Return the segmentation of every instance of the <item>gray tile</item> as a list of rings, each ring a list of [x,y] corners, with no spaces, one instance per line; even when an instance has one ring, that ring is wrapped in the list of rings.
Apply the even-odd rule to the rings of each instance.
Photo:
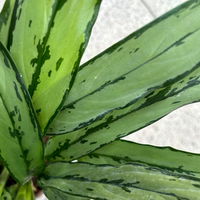
[[[152,16],[154,18],[158,17],[156,15],[149,4],[147,4],[145,0],[141,0],[141,1],[144,6],[145,8],[146,6],[146,8]]]
[[[0,0],[0,10],[1,10],[5,1],[6,0]]]
[[[110,46],[131,33],[144,25],[154,19],[145,7],[140,0],[104,0],[102,3],[99,15],[96,23],[93,29],[92,35],[87,49],[82,60],[84,62]]]
[[[200,103],[188,105],[174,111],[162,119],[151,125],[137,132],[125,137],[125,139],[137,142],[146,144],[150,144],[160,146],[171,146],[178,149],[191,152],[200,153],[200,146],[199,141],[200,137],[199,132],[200,126],[199,122],[200,116]],[[186,2],[186,0],[144,0],[146,4],[154,15],[159,16],[182,3]]]
[[[157,17],[163,14],[173,8],[187,1],[188,0],[140,0],[146,2],[146,4],[150,9]]]
[[[200,103],[196,103],[189,105],[185,106],[174,111],[165,117],[155,123],[128,136],[125,139],[136,142],[146,144],[150,144],[158,146],[170,146],[182,150],[196,153],[200,153],[200,143],[199,145],[200,135],[199,133],[200,125],[199,121],[200,117]]]

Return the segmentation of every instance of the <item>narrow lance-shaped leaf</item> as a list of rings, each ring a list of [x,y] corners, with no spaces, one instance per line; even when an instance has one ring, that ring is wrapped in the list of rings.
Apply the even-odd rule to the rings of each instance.
[[[15,9],[14,9],[9,31],[7,47],[10,51],[23,77],[31,95],[37,112],[39,121],[43,130],[49,124],[51,120],[56,114],[71,86],[78,66],[89,37],[91,29],[96,17],[100,3],[100,0],[85,0],[81,1],[77,0],[16,0]]]
[[[86,162],[94,164],[109,164],[117,166],[124,164],[135,163],[141,163],[145,165],[154,166],[158,167],[164,170],[169,170],[173,171],[187,174],[191,174],[196,177],[200,177],[200,170],[199,166],[200,160],[200,155],[198,154],[191,153],[177,150],[170,147],[159,147],[148,145],[140,144],[128,141],[123,140],[119,140],[111,143],[79,159],[79,161]]]
[[[69,193],[64,193],[64,192],[54,188],[50,187],[46,188],[44,188],[45,194],[49,200],[55,200],[53,199],[60,200],[66,199],[75,200],[90,200],[90,198],[86,197],[79,196],[75,195],[67,194]]]
[[[56,119],[50,131],[56,134],[70,132],[86,126],[97,120],[113,110],[121,109],[128,104],[134,103],[140,98],[150,94],[157,89],[169,86],[176,83],[194,70],[199,66],[194,67],[199,63],[198,50],[196,54],[192,50],[197,49],[199,44],[197,43],[199,35],[200,23],[196,18],[200,17],[199,10],[200,10],[199,1],[190,1],[153,22],[129,36],[82,66],[78,74],[74,85],[67,99],[60,115]],[[196,77],[192,77],[192,80],[196,80]],[[176,31],[171,27],[176,27]],[[191,23],[192,19],[196,19]],[[186,86],[186,83],[181,85]]]
[[[147,200],[151,199],[160,200],[178,200],[183,199],[198,200],[200,193],[199,186],[200,178],[195,176],[191,173],[186,173],[173,170],[164,169],[154,166],[138,163],[121,164],[117,166],[109,165],[97,165],[85,163],[67,163],[61,162],[59,163],[50,164],[46,169],[44,178],[40,180],[41,187],[45,188],[54,189],[60,191],[60,193],[84,197],[92,199],[134,199]],[[47,195],[48,197],[48,190]]]
[[[1,170],[0,179],[0,196],[1,198],[4,189],[7,181],[9,177],[9,173],[7,169],[5,168],[3,168],[2,172]]]
[[[10,28],[11,18],[12,20],[12,14],[14,9],[15,3],[16,0],[6,0],[4,4],[4,6],[0,14],[0,40],[4,45],[5,47],[7,44],[8,40],[8,36]]]
[[[16,180],[23,183],[29,179],[32,175],[40,172],[43,167],[43,147],[42,142],[40,136],[40,131],[38,128],[34,113],[32,107],[30,98],[12,60],[7,51],[0,42],[0,72],[1,76],[0,83],[0,146],[0,156],[4,163],[11,173]]]
[[[200,61],[199,57],[200,53],[199,45],[200,27],[200,1],[196,1],[192,0],[171,11],[118,43],[84,65],[79,72],[74,85],[62,111],[57,117],[49,130],[49,134],[66,134],[64,135],[53,137],[47,146],[46,154],[49,159],[62,160],[72,160],[95,150],[103,145],[122,137],[150,124],[164,116],[170,112],[186,104],[199,101],[200,97],[199,91]]]
[[[181,173],[187,175],[192,175],[194,180],[200,177],[200,170],[199,165],[200,159],[200,155],[187,152],[179,151],[175,149],[167,147],[158,147],[147,145],[139,144],[132,142],[120,140],[110,143],[112,144],[107,145],[100,149],[84,157],[79,160],[80,161],[88,162],[94,164],[108,164],[116,166],[121,166],[119,165],[127,164],[136,163],[148,166],[153,167],[159,168],[163,170],[163,174],[166,171],[172,171],[176,173]]]

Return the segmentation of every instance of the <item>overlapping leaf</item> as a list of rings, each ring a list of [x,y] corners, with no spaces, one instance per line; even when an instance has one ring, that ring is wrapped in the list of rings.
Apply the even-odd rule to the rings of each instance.
[[[8,35],[10,27],[12,15],[14,9],[15,3],[16,0],[6,0],[3,8],[0,14],[0,40],[3,44],[5,46],[7,45],[8,39]]]
[[[31,182],[30,182],[28,183],[27,183],[21,186],[20,187],[17,194],[15,198],[15,200],[35,200],[34,195],[32,187],[33,189],[33,187]]]
[[[100,3],[100,0],[82,0],[84,1],[75,0],[15,0],[13,12],[10,11],[14,1],[8,1],[1,17],[6,19],[2,22],[6,24],[3,28],[4,40],[14,59],[23,77],[32,97],[34,106],[35,106],[42,129],[46,129],[45,128],[57,112],[61,104],[72,84],[77,67],[88,40],[91,29],[96,17]]]
[[[42,181],[46,195],[51,199],[57,198],[62,199],[68,198],[75,199],[89,199],[93,198],[102,199],[147,199],[151,198],[156,199],[192,199],[197,200],[199,197],[199,192],[200,170],[198,164],[200,161],[200,155],[180,151],[170,148],[160,148],[147,145],[143,145],[125,141],[116,141],[78,160],[91,163],[92,164],[80,163],[71,164],[67,163],[56,163],[48,166],[46,171],[45,177]]]
[[[52,199],[61,200],[65,199],[76,200],[89,200],[91,199],[86,197],[74,195],[69,194],[54,188],[45,188],[45,193],[49,200],[54,200]]]
[[[198,79],[199,57],[198,39],[200,31],[200,24],[198,20],[200,7],[200,2],[193,0],[172,11],[141,29],[96,57],[84,65],[82,67],[77,75],[75,83],[62,111],[60,115],[56,119],[51,131],[56,134],[70,132],[88,125],[97,120],[102,118],[107,114],[116,110],[121,110],[135,103],[140,99],[148,95],[155,96],[153,92],[165,89],[162,96],[166,95],[172,91],[177,93],[183,87],[189,85],[187,77],[191,77],[190,82],[194,82]],[[178,84],[178,82],[185,78],[187,82],[183,84]],[[194,78],[192,73],[197,74]],[[192,19],[193,23],[190,23]]]
[[[175,149],[168,147],[157,147],[149,145],[140,144],[123,140],[119,140],[113,142],[110,144],[103,147],[80,159],[79,161],[86,162],[94,164],[109,164],[117,166],[124,164],[135,163],[141,163],[145,165],[154,166],[161,168],[164,170],[171,170],[171,171],[194,175],[196,177],[200,177],[200,169],[198,164],[200,161],[200,155],[187,152],[179,151]]]
[[[200,194],[199,185],[200,181],[199,174],[199,170],[197,175],[190,171],[171,169],[165,169],[163,165],[161,169],[160,167],[141,163],[136,163],[132,162],[128,164],[112,165],[97,165],[86,163],[73,163],[73,164],[61,162],[59,163],[50,164],[45,171],[45,177],[41,179],[40,183],[46,192],[47,197],[50,189],[50,200],[53,193],[58,194],[59,199],[64,199],[65,195],[69,195],[91,199],[114,199],[118,200],[127,199],[150,200],[148,199],[161,200],[178,200],[183,199],[198,200]],[[160,163],[158,159],[156,163]]]
[[[29,179],[32,175],[40,172],[43,167],[43,147],[42,142],[40,136],[40,132],[37,125],[32,107],[30,98],[12,60],[7,51],[0,42],[0,72],[1,76],[0,81],[0,125],[0,156],[6,166],[14,177],[16,179],[20,182],[24,182]]]
[[[53,137],[47,146],[47,158],[54,160],[73,160],[94,150],[105,144],[115,140],[150,124],[164,116],[170,112],[186,104],[199,101],[200,97],[200,78],[200,61],[199,57],[200,53],[200,43],[199,39],[200,33],[200,1],[191,0],[154,21],[115,45],[82,66],[77,76],[75,83],[62,111],[57,117],[49,130],[49,134],[66,134],[59,136]]]

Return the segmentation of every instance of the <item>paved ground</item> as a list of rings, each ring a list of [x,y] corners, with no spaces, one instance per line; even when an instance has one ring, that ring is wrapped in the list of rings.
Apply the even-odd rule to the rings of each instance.
[[[92,34],[88,47],[82,61],[83,63],[95,55],[116,42],[154,19],[177,5],[186,1],[184,0],[104,0],[102,4],[100,13]],[[199,121],[200,117],[200,103],[184,107],[175,111],[162,119],[158,122],[142,130],[127,137],[127,139],[143,143],[148,143],[163,146],[172,146],[184,150],[200,153],[200,142],[199,144],[200,135],[199,131],[200,127]],[[0,4],[1,6],[4,0],[0,0]]]

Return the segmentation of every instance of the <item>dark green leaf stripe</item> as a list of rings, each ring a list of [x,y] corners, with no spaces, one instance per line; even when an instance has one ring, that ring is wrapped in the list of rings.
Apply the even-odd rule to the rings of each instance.
[[[43,167],[43,147],[42,142],[40,136],[40,131],[38,128],[34,113],[32,107],[30,98],[11,58],[7,51],[0,42],[0,72],[1,76],[0,83],[0,125],[0,156],[6,166],[14,177],[16,179],[20,182],[24,182],[28,180],[32,175],[40,172]]]
[[[61,191],[57,189],[50,187],[46,187],[48,188],[43,188],[44,192],[48,199],[57,200],[65,200],[63,199],[69,200],[67,199],[72,200],[90,200],[90,198],[80,196],[74,195],[72,195],[66,192]]]
[[[89,37],[91,29],[96,18],[101,0],[94,0],[90,1],[86,0],[81,1],[77,0],[52,0],[48,1],[44,0],[20,0],[16,2],[16,8],[13,13],[9,31],[8,43],[7,47],[10,51],[23,77],[32,97],[34,106],[35,106],[42,129],[44,129],[57,113],[72,84],[78,66]],[[37,14],[36,16],[35,10],[37,10]]]
[[[113,165],[118,166],[122,164],[135,163],[141,163],[145,165],[154,166],[158,167],[164,170],[166,169],[175,172],[182,173],[188,175],[192,175],[200,178],[200,168],[198,164],[200,161],[200,155],[187,152],[179,151],[175,149],[168,147],[157,147],[149,145],[138,144],[136,143],[123,140],[119,140],[105,146],[94,152],[80,159],[80,161],[87,162],[94,164],[109,164]]]
[[[128,104],[133,103],[139,98],[146,96],[157,89],[170,84],[174,84],[180,81],[180,76],[186,75],[190,76],[189,72],[192,71],[193,67],[198,64],[200,60],[198,54],[199,53],[198,42],[200,24],[198,20],[200,13],[200,1],[193,0],[186,3],[155,21],[138,31],[134,33],[124,40],[118,43],[84,65],[78,74],[75,83],[62,111],[56,119],[49,132],[55,134],[70,132],[84,127],[101,118],[108,113],[118,109],[122,108]],[[196,71],[196,77],[190,78],[193,80],[199,76]],[[177,27],[175,28],[167,28],[169,27]],[[192,54],[195,50],[196,54]],[[192,19],[193,23],[190,23]]]
[[[171,96],[165,96],[159,99],[152,97],[151,101],[145,103],[145,98],[130,106],[122,110],[118,110],[114,112],[116,117],[115,118],[112,112],[108,117],[98,121],[85,128],[63,135],[53,137],[48,143],[46,150],[46,154],[48,159],[63,160],[71,160],[75,159],[92,151],[118,138],[122,137],[146,126],[150,124],[159,119],[171,111],[182,105],[189,103],[192,101],[199,101],[200,97],[198,92],[200,89],[200,85],[196,85],[182,90],[181,88],[181,92]],[[192,98],[194,96],[197,98]]]
[[[149,197],[153,198],[153,200],[179,200],[179,198],[171,195],[157,194],[155,192],[147,191],[135,188],[134,189],[129,187],[120,187],[113,185],[100,183],[90,182],[84,180],[84,182],[80,181],[73,180],[69,180],[63,185],[64,180],[62,179],[53,179],[52,178],[51,183],[44,182],[42,183],[47,184],[48,192],[44,185],[42,185],[47,196],[48,197],[57,197],[59,190],[59,195],[58,200],[63,199],[67,197],[71,200],[83,199],[105,200],[109,200],[113,199],[120,200],[135,199],[140,200],[149,200]],[[53,187],[54,184],[58,185],[62,184],[63,186],[62,188],[58,190],[57,188],[61,188],[59,187]],[[51,190],[51,193],[50,191],[51,196],[47,193]],[[54,195],[51,194],[54,193]]]
[[[16,0],[6,0],[3,8],[0,14],[0,32],[1,32],[0,36],[0,40],[4,45],[5,46],[6,46],[8,41],[8,37],[10,26],[12,16]]]
[[[101,120],[97,123],[86,128],[73,132],[64,135],[56,136],[50,139],[46,147],[46,155],[48,159],[57,160],[71,160],[76,159],[91,152],[105,144],[109,143],[115,139],[120,138],[152,123],[156,120],[159,119],[168,112],[172,111],[177,108],[180,103],[187,103],[191,101],[191,95],[197,95],[200,89],[199,85],[185,90],[177,95],[176,95],[146,106],[140,109],[134,109],[133,111],[129,111],[128,114],[122,115],[122,117],[115,120],[113,120],[112,116],[108,117],[105,123],[101,123]],[[197,102],[200,98],[200,95],[197,100]]]
[[[90,198],[97,199],[138,199],[143,200],[156,199],[174,199],[197,200],[200,194],[199,185],[200,178],[193,176],[192,174],[186,175],[180,172],[176,172],[151,166],[133,163],[129,164],[123,164],[118,166],[106,165],[98,165],[83,163],[72,163],[74,164],[60,162],[62,163],[58,163],[50,164],[45,171],[45,177],[40,180],[41,186],[54,188],[65,193],[80,195]]]
[[[79,72],[70,96],[78,94],[95,86],[94,77],[98,76],[97,84],[101,81],[105,81],[105,74],[100,77],[101,72],[110,76],[124,72],[124,74],[112,81],[105,84],[84,97],[76,101],[74,104],[70,103],[68,109],[64,109],[58,116],[52,126],[49,130],[49,134],[63,134],[52,138],[47,145],[46,154],[48,159],[57,160],[71,160],[76,159],[108,143],[142,128],[154,122],[174,110],[184,105],[195,102],[200,100],[199,90],[200,90],[199,80],[200,70],[200,61],[199,57],[200,51],[198,42],[200,33],[200,25],[199,21],[190,26],[186,25],[190,18],[199,15],[200,11],[199,1],[190,1],[161,18],[144,28],[143,33],[135,39],[137,32],[120,44],[125,47],[119,51],[114,49],[107,51],[99,57],[90,62]],[[137,44],[146,47],[137,56],[130,56],[127,52]],[[143,59],[143,64],[138,64],[145,56],[146,48],[153,53],[146,62]],[[78,79],[86,78],[86,74],[89,81],[90,85],[80,86],[86,82],[82,82]],[[166,30],[166,26],[172,25],[177,24],[175,33],[170,29]],[[136,66],[125,73],[127,69],[121,64],[128,62],[127,67],[132,66]],[[163,38],[155,46],[148,44],[146,36],[148,41],[156,43],[158,38]],[[166,31],[176,37],[176,40],[171,41],[173,37],[167,37]],[[116,65],[112,64],[119,57],[123,62],[117,61]],[[68,134],[64,134],[73,130],[76,130]],[[150,36],[155,39],[149,40]],[[137,65],[133,64],[135,60]],[[113,67],[117,68],[114,71]]]

